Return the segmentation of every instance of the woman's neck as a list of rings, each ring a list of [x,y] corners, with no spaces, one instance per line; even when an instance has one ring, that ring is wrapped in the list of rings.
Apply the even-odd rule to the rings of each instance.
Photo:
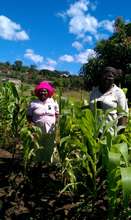
[[[109,91],[114,85],[114,84],[111,85],[106,87],[105,85],[99,86],[99,89],[101,93],[105,93]]]

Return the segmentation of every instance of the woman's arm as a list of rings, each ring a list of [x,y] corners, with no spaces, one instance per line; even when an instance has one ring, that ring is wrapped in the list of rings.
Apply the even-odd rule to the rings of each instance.
[[[118,114],[120,117],[118,120],[118,126],[122,126],[126,127],[126,126],[128,122],[128,105],[126,97],[123,91],[121,90],[120,89],[118,96],[118,108],[122,109],[119,111],[118,110]]]

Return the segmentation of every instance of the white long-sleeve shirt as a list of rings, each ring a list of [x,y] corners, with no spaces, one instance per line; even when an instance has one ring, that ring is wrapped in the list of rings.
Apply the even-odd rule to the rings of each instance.
[[[113,113],[116,114],[117,114],[117,108],[121,108],[124,111],[128,113],[128,109],[127,100],[125,95],[122,89],[118,87],[114,84],[112,88],[103,94],[104,93],[101,93],[98,87],[95,87],[92,92],[90,96],[90,106],[92,110],[93,108],[93,106],[96,99],[96,103],[97,101],[101,101],[102,105],[102,109],[105,110],[109,109],[114,108]]]
[[[111,109],[111,110],[107,118],[107,124],[110,120],[114,120],[117,119],[119,115],[123,115],[123,110],[126,113],[128,114],[128,106],[126,97],[122,89],[117,86],[114,84],[112,88],[106,92],[104,94],[100,92],[99,87],[95,87],[91,93],[90,98],[90,107],[92,111],[94,109],[94,105],[95,101],[100,101],[101,103],[101,108],[106,111],[106,110]],[[121,109],[122,111],[118,112],[117,108],[118,109]]]

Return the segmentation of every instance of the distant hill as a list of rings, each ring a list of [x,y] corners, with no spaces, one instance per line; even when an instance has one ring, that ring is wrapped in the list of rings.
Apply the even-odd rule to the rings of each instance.
[[[8,63],[10,62],[0,63],[0,80],[3,81],[3,79],[8,79],[6,80],[13,78],[13,80],[16,79],[21,80],[21,82],[24,82],[30,84],[36,84],[41,81],[47,80],[52,81],[55,86],[69,90],[70,89],[76,90],[80,89],[84,89],[84,81],[82,76],[76,75],[71,75],[70,72],[66,71],[61,71],[55,70],[53,71],[45,69],[39,70],[33,65],[29,66],[24,66],[22,62],[18,60],[13,64]]]

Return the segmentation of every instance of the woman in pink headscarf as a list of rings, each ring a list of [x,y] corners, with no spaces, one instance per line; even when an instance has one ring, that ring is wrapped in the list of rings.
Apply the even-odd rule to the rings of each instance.
[[[45,81],[41,82],[35,87],[34,94],[39,98],[31,102],[28,108],[27,114],[27,118],[29,122],[33,122],[36,125],[40,127],[42,131],[42,139],[39,143],[43,145],[43,149],[39,150],[37,157],[39,157],[38,161],[46,161],[50,162],[54,147],[55,129],[56,120],[57,120],[59,113],[59,108],[58,104],[53,98],[55,91],[54,87],[49,82]]]

